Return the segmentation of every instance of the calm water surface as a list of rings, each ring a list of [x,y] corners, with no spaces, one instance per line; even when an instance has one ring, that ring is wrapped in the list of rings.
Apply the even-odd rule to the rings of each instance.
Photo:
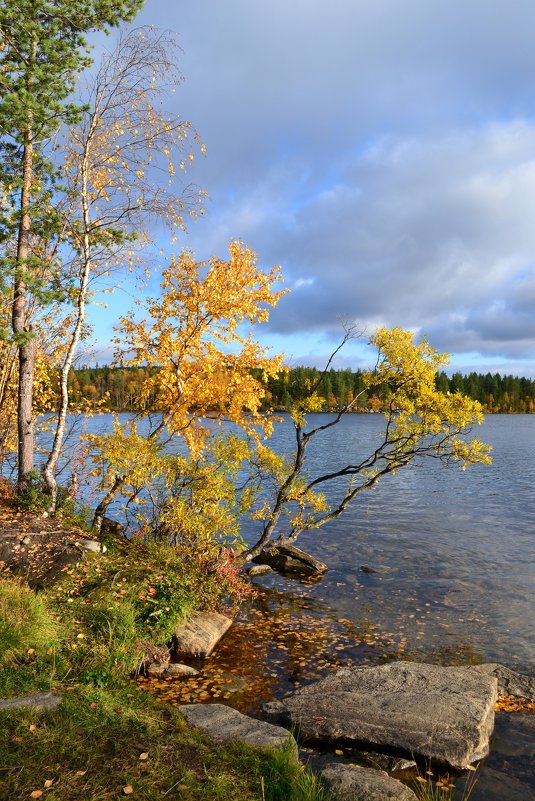
[[[319,530],[302,535],[297,544],[328,564],[328,572],[316,584],[272,575],[256,580],[258,596],[242,613],[211,657],[199,663],[199,679],[151,681],[146,684],[167,703],[222,701],[244,711],[257,712],[262,702],[282,695],[344,664],[378,664],[389,659],[418,659],[446,665],[496,661],[535,674],[535,416],[489,416],[475,434],[493,446],[493,465],[472,467],[465,471],[445,467],[431,459],[386,478],[374,491],[363,493],[342,517]],[[533,801],[535,797],[535,716],[498,714],[490,756],[480,770],[473,801]],[[311,448],[311,474],[341,466],[371,452],[385,423],[381,415],[350,415]],[[294,441],[290,421],[278,424],[271,444],[274,449],[288,453]],[[88,422],[91,428],[111,426],[111,418],[106,416]],[[311,426],[321,424],[329,418],[319,415],[310,417]],[[252,541],[254,532],[244,532]]]
[[[474,466],[465,471],[445,467],[431,459],[384,479],[377,489],[363,493],[341,518],[314,532],[303,534],[298,544],[325,562],[330,569],[320,583],[305,589],[307,596],[325,603],[338,614],[355,622],[367,620],[385,632],[397,634],[407,653],[450,662],[456,652],[467,659],[535,664],[535,416],[489,416],[476,435],[493,446],[493,465]],[[385,423],[380,415],[347,415],[312,454],[315,469],[339,466],[367,452]],[[290,425],[280,425],[272,445],[285,449],[289,440]],[[275,577],[262,583],[283,589],[285,583]],[[323,416],[316,416],[312,421],[315,426]],[[362,566],[377,572],[362,571]]]

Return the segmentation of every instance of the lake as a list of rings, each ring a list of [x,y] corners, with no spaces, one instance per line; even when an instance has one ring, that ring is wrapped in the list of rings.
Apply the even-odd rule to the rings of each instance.
[[[535,415],[489,415],[473,433],[492,446],[493,465],[476,465],[462,471],[429,459],[385,478],[375,490],[362,493],[343,515],[320,529],[302,534],[297,544],[327,564],[329,569],[319,584],[296,582],[276,576],[263,578],[260,585],[277,592],[295,591],[310,602],[356,624],[368,624],[394,639],[400,653],[435,661],[503,661],[510,665],[535,665]],[[339,467],[371,452],[385,424],[382,414],[345,415],[338,425],[310,445],[310,474]],[[294,436],[290,418],[277,424],[270,445],[279,452],[290,452]],[[111,415],[88,419],[87,426],[93,432],[111,427]],[[330,419],[329,415],[310,415],[309,422],[315,427]],[[244,535],[250,541],[254,532],[245,530]]]
[[[363,493],[341,518],[316,531],[303,534],[296,543],[329,565],[327,573],[317,583],[271,575],[254,581],[259,594],[242,612],[212,656],[198,665],[202,672],[198,679],[144,682],[167,703],[220,700],[244,711],[257,712],[262,702],[279,696],[344,664],[378,664],[389,659],[416,659],[448,665],[495,661],[535,674],[535,416],[489,415],[474,433],[493,446],[493,464],[460,471],[430,459],[384,479],[374,491]],[[535,715],[498,714],[491,754],[479,772],[480,780],[472,797],[473,801],[527,801],[535,798]],[[311,449],[311,472],[338,467],[370,452],[385,424],[382,415],[348,415]],[[289,419],[277,425],[271,444],[279,452],[289,452],[294,438]],[[88,421],[91,430],[110,426],[110,415]],[[313,415],[309,420],[314,427],[327,421],[329,416]]]

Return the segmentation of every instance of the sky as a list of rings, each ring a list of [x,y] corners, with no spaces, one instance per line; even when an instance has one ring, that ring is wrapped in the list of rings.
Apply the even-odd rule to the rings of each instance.
[[[192,122],[206,144],[206,157],[195,160],[187,177],[208,191],[205,216],[192,225],[182,243],[201,259],[226,255],[230,239],[241,239],[256,252],[263,268],[280,264],[291,292],[280,303],[260,337],[267,346],[286,353],[288,364],[323,364],[342,336],[341,320],[357,322],[365,337],[342,352],[336,365],[356,368],[370,365],[371,354],[362,344],[378,325],[401,326],[426,337],[438,349],[452,354],[452,370],[509,373],[535,377],[535,5],[529,0],[313,0],[149,0],[133,26],[150,25],[178,32],[181,48],[180,67],[185,79],[169,99],[170,108]],[[94,318],[96,339],[105,347],[113,315],[101,311]]]

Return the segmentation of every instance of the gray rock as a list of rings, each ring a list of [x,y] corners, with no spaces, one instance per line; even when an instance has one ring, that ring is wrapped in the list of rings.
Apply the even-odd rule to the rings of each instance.
[[[222,637],[232,624],[232,620],[218,613],[193,613],[185,624],[179,627],[173,636],[171,649],[174,657],[181,658],[199,657],[203,658],[209,655]]]
[[[417,801],[416,796],[412,790],[383,771],[351,765],[334,764],[322,770],[321,775],[327,788],[337,801]]]
[[[168,666],[164,663],[152,663],[147,666],[146,671],[147,675],[151,677],[158,677],[166,675]]]
[[[98,553],[104,553],[107,551],[107,547],[102,543],[96,540],[89,539],[85,538],[80,538],[74,543],[84,550],[91,552]]]
[[[184,664],[176,663],[172,663],[167,666],[166,673],[167,675],[187,677],[193,677],[199,675],[199,671],[192,667]]]
[[[356,743],[382,751],[385,747],[459,768],[463,768],[488,754],[490,737],[494,723],[494,707],[497,697],[497,682],[495,677],[462,668],[398,662],[376,667],[344,668],[315,683],[300,689],[285,699],[266,704],[264,708],[270,720],[295,725],[306,739],[325,740],[333,744]]]
[[[55,709],[61,702],[62,698],[50,692],[43,692],[29,696],[7,699],[0,699],[0,710],[30,707],[41,709]]]
[[[535,700],[535,678],[518,673],[505,666],[498,663],[487,663],[483,664],[470,666],[470,669],[489,675],[496,676],[498,683],[498,690],[501,695],[507,695]]]
[[[252,578],[255,577],[266,575],[273,572],[273,568],[266,564],[257,564],[250,567],[247,571],[247,575]]]
[[[525,714],[508,713],[496,715],[496,719],[492,745],[492,755],[500,754],[509,758],[518,757],[527,769],[529,762],[535,767],[535,716]]]
[[[327,565],[316,559],[302,550],[290,544],[278,543],[264,550],[257,556],[253,558],[253,561],[259,564],[267,564],[277,571],[283,574],[290,573],[296,573],[306,575],[319,575],[327,570]]]
[[[239,740],[253,746],[265,748],[272,748],[288,746],[289,741],[296,750],[295,742],[291,734],[285,729],[278,726],[251,718],[230,707],[219,704],[192,704],[178,706],[190,726],[198,728],[211,739],[225,744],[235,740]]]
[[[473,790],[470,796],[470,801],[513,801],[535,801],[535,790],[527,784],[513,777],[496,770],[484,766],[479,773]]]

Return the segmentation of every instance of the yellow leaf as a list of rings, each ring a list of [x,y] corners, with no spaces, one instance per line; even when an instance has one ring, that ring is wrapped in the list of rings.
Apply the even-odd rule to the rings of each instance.
[[[53,779],[49,779],[44,782],[44,787],[48,789],[48,788],[52,787],[53,783]]]
[[[133,787],[130,785],[126,785],[128,786],[123,787],[123,793],[126,795],[132,794],[133,792]]]
[[[139,760],[143,760],[141,761],[148,760],[149,756],[148,752],[144,752],[139,755]]]

